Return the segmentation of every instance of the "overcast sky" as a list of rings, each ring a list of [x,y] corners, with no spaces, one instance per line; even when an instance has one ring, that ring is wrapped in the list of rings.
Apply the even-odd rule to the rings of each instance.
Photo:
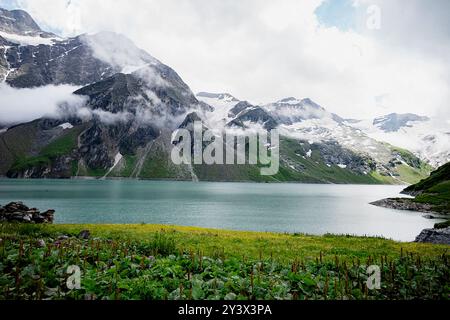
[[[177,71],[193,91],[226,92],[255,103],[268,103],[288,96],[309,97],[328,109],[345,117],[361,118],[381,115],[392,112],[410,112],[450,119],[450,44],[450,1],[442,0],[204,0],[0,0],[0,6],[11,8],[17,7],[27,10],[42,27],[66,36],[107,30],[125,34],[139,46]],[[377,26],[378,7],[380,11],[380,29],[369,29],[366,25]]]

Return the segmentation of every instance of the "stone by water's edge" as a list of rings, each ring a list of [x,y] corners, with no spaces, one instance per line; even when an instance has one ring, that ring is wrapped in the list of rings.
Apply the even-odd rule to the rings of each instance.
[[[49,210],[41,213],[38,209],[34,208],[30,208],[21,202],[12,202],[2,207],[0,205],[0,222],[9,222],[30,223],[34,224],[49,223],[53,223],[55,211],[53,210]]]

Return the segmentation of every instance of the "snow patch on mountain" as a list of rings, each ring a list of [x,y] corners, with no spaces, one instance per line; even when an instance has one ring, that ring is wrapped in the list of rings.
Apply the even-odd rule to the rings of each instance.
[[[205,115],[205,120],[207,123],[208,127],[220,129],[224,129],[227,124],[234,118],[230,116],[230,112],[240,101],[229,94],[218,94],[202,92],[196,95],[197,99],[213,107],[215,109],[211,112],[207,112]]]
[[[379,122],[369,120],[365,120],[354,123],[347,124],[365,133],[370,137],[377,140],[386,142],[393,145],[406,149],[414,153],[414,154],[434,167],[438,167],[450,161],[450,130],[447,125],[435,119],[427,119],[429,120],[415,121],[408,121],[407,125],[402,126],[396,131],[386,130],[379,126]]]
[[[73,125],[69,123],[65,123],[58,126],[60,127],[64,130],[71,129],[73,128]]]
[[[52,45],[57,41],[61,41],[62,39],[63,38],[56,37],[48,38],[37,35],[33,36],[13,34],[2,31],[0,31],[0,37],[2,37],[8,41],[12,43],[18,44],[22,46],[29,46],[48,45]]]

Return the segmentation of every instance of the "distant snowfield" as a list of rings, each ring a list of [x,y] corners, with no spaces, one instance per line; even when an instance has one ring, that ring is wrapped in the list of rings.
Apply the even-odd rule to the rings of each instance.
[[[395,132],[385,132],[377,127],[369,120],[358,122],[350,125],[362,131],[375,140],[387,142],[392,145],[406,149],[412,152],[422,159],[428,162],[434,167],[438,167],[450,161],[450,128],[438,122],[432,120],[421,122],[412,122],[408,124],[411,127],[404,127]]]
[[[60,41],[63,39],[57,37],[51,38],[45,38],[38,36],[27,36],[7,33],[2,31],[0,31],[0,36],[11,42],[18,44],[22,46],[26,46],[31,45],[29,46],[48,45],[53,45],[55,41]]]

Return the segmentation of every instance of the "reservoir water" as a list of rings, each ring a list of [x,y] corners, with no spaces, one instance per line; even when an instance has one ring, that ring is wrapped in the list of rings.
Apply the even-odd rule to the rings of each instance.
[[[29,206],[43,210],[56,209],[55,223],[64,224],[88,224],[92,223],[125,224],[134,224],[138,223],[180,225],[223,229],[299,233],[322,235],[327,233],[378,236],[401,241],[412,241],[423,229],[432,227],[436,221],[424,219],[420,213],[399,211],[371,206],[370,202],[388,197],[396,197],[404,187],[400,186],[338,185],[227,183],[164,182],[160,181],[113,180],[0,180],[0,204],[4,205],[11,201],[22,201]]]

